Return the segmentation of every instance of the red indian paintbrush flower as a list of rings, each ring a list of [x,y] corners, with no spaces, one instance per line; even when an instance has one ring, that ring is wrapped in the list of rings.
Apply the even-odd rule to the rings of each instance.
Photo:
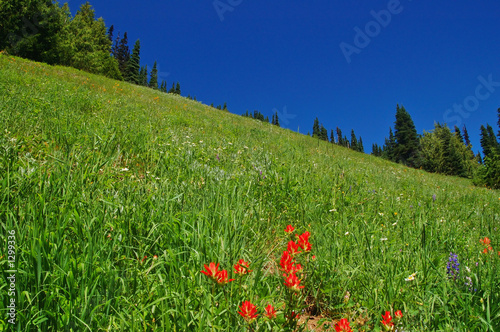
[[[249,273],[253,271],[251,270],[249,270],[249,262],[247,262],[242,259],[240,259],[237,264],[234,265],[234,269],[236,274],[240,275],[244,275]]]
[[[228,274],[227,270],[221,270],[223,271],[219,271],[217,274],[216,280],[219,285],[224,285],[230,282],[236,280],[234,279],[228,279]]]
[[[217,263],[217,265],[213,262],[211,262],[208,267],[205,263],[204,265],[205,269],[205,271],[199,271],[202,273],[206,275],[210,278],[214,280],[218,279],[217,278],[219,263]]]
[[[264,316],[265,316],[270,319],[276,318],[276,311],[274,307],[270,304],[265,308],[265,311]]]
[[[289,241],[288,243],[287,250],[291,256],[295,256],[293,255],[300,253],[299,248],[300,248],[298,244],[293,241]]]
[[[280,262],[280,266],[283,271],[288,272],[293,268],[293,261],[288,251],[284,251],[281,258]]]
[[[381,322],[386,330],[386,331],[390,331],[394,325],[393,321],[392,323],[392,318],[389,311],[386,311],[385,315],[382,315],[383,320]]]
[[[291,273],[285,278],[285,280],[284,284],[290,289],[295,291],[299,291],[300,289],[304,288],[304,286],[300,286],[300,279],[296,276],[295,272]]]
[[[298,236],[298,240],[297,242],[300,247],[305,251],[309,251],[312,249],[312,245],[309,242],[310,233],[307,231],[302,234],[303,235]]]
[[[249,301],[244,301],[240,307],[239,307],[241,311],[237,312],[249,323],[253,322],[257,317],[258,316],[256,312],[257,312],[256,306]]]
[[[335,325],[335,328],[336,332],[352,332],[349,322],[347,319],[343,318]]]
[[[285,232],[288,233],[292,233],[295,229],[293,226],[289,225],[285,228]]]
[[[400,311],[402,310],[399,310],[394,313],[394,314],[397,319],[401,319],[403,316],[402,312]]]
[[[491,243],[491,240],[487,237],[483,238],[485,239],[480,239],[480,242],[483,244],[487,246]]]

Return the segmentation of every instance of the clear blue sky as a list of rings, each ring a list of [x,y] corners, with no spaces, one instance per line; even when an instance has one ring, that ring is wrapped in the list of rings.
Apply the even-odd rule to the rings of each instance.
[[[352,127],[358,136],[362,136],[366,152],[370,153],[372,142],[382,145],[394,120],[396,104],[403,104],[412,117],[419,133],[432,129],[435,122],[466,125],[476,152],[480,150],[479,131],[481,124],[490,123],[497,130],[497,109],[500,105],[500,2],[496,0],[439,2],[428,0],[369,0],[347,1],[319,0],[315,1],[185,0],[90,0],[98,17],[103,17],[108,27],[113,24],[116,32],[128,32],[130,49],[137,38],[141,40],[141,64],[151,68],[155,60],[159,62],[160,79],[166,79],[170,88],[173,81],[180,81],[183,95],[190,95],[207,104],[227,104],[230,111],[237,114],[257,110],[271,118],[274,108],[280,112],[282,126],[303,133],[310,132],[316,115],[329,132],[338,125],[349,138]],[[73,14],[84,1],[70,0],[69,4]]]

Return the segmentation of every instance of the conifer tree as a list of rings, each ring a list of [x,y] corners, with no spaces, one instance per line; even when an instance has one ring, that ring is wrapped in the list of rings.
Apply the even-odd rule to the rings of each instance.
[[[471,146],[471,144],[468,132],[467,131],[465,124],[463,127],[463,132],[464,142],[466,146]]]
[[[180,84],[178,81],[175,88],[175,92],[177,95],[181,95],[181,91]]]
[[[143,66],[145,67],[141,67],[140,76],[140,85],[148,87],[148,72],[147,65]]]
[[[322,125],[324,124],[321,124],[320,129],[319,137],[321,140],[328,141],[328,134],[327,129]]]
[[[338,127],[336,127],[337,139],[337,144],[341,146],[344,146],[344,143],[341,129]]]
[[[356,149],[360,152],[364,153],[364,149],[363,142],[361,137],[360,135],[358,142],[358,149]]]
[[[168,92],[169,93],[175,93],[176,91],[175,87],[175,83],[172,83],[172,87],[171,88]],[[213,103],[212,106],[213,108]]]
[[[112,44],[113,40],[114,26],[115,25],[111,25],[109,29],[108,30],[108,38]]]
[[[454,128],[455,134],[460,141],[461,143],[465,145],[465,142],[460,130],[458,126],[455,125]]]
[[[272,121],[271,124],[274,125],[275,125],[275,116],[273,113],[272,117]]]
[[[497,122],[499,129],[498,133],[498,137],[500,140],[500,109],[499,107],[497,111],[498,115],[498,122]]]
[[[121,38],[119,42],[115,51],[115,58],[118,62],[119,69],[123,76],[124,76],[126,75],[126,71],[130,57],[130,53],[128,43],[128,39],[127,32],[125,32],[123,38]],[[118,42],[119,36],[119,35],[118,35],[117,40]]]
[[[265,122],[269,123],[269,119],[267,115],[265,118]]]
[[[335,143],[335,140],[334,131],[335,130],[331,129],[330,137],[330,141],[331,143]]]
[[[316,117],[314,121],[312,135],[312,137],[319,137],[320,133],[320,129],[319,122],[318,118]]]
[[[157,66],[157,62],[155,61],[152,69],[150,74],[150,78],[148,86],[153,89],[157,90],[158,88],[158,75]]]
[[[418,162],[419,139],[417,133],[414,123],[409,113],[405,110],[404,106],[400,107],[397,104],[395,127],[394,135],[396,140],[396,145],[394,151],[396,161],[412,167],[417,166]]]
[[[225,101],[223,105],[223,110],[227,110],[227,104]]]
[[[140,42],[138,39],[135,43],[130,59],[129,59],[124,77],[126,81],[135,84],[140,84],[140,78],[139,80],[140,74]]]
[[[358,141],[355,134],[353,128],[351,131],[351,137],[350,146],[352,150],[358,151],[359,145],[358,146]]]
[[[275,112],[275,117],[274,115],[275,119],[275,125],[279,127],[280,127],[279,118],[278,119],[278,114],[279,113]]]

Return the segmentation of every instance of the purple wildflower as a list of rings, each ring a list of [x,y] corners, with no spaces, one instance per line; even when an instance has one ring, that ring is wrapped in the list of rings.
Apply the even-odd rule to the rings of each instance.
[[[432,197],[433,201],[434,203],[436,199],[436,194],[435,193]]]
[[[220,160],[218,154],[217,153],[216,157],[219,162]]]
[[[447,266],[447,270],[448,278],[451,279],[455,280],[458,278],[460,262],[459,264],[458,259],[458,255],[451,253],[450,254],[449,260]]]

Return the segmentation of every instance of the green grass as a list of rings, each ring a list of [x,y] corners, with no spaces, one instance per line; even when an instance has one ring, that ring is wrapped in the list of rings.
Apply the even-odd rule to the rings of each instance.
[[[7,323],[7,278],[0,279],[0,330],[43,331],[242,331],[248,328],[237,311],[243,300],[250,300],[261,309],[270,302],[277,306],[282,320],[284,298],[282,278],[275,267],[286,243],[283,230],[290,223],[300,231],[309,230],[316,260],[307,267],[304,294],[307,298],[307,312],[325,317],[329,322],[348,317],[355,332],[380,330],[382,313],[402,309],[404,331],[500,331],[500,260],[496,252],[500,251],[500,192],[474,187],[469,180],[432,174],[411,169],[254,120],[214,109],[198,102],[63,67],[53,67],[0,54],[0,264],[7,270],[7,231],[16,230],[17,328]],[[240,288],[238,280],[216,290],[201,271],[204,263],[217,262],[232,275],[232,266],[241,258],[250,261],[253,271]],[[457,254],[462,267],[458,281],[450,280],[445,272],[450,252]],[[480,238],[489,237],[496,254],[481,254]],[[472,291],[464,284],[469,276],[473,282]],[[272,326],[258,321],[263,332]],[[416,271],[415,281],[404,281]]]

